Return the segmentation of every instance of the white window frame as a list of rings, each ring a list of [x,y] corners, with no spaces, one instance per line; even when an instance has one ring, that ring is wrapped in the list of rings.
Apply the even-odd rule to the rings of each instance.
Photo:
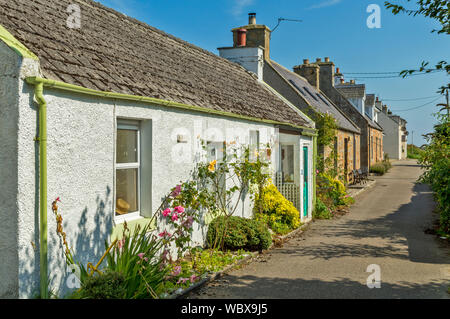
[[[138,219],[143,218],[140,211],[141,209],[141,146],[140,125],[138,121],[122,120],[117,120],[116,137],[115,143],[117,143],[117,131],[121,129],[132,130],[137,131],[137,162],[133,163],[117,163],[116,151],[114,155],[115,160],[114,161],[115,165],[114,170],[114,184],[116,188],[116,174],[117,170],[122,169],[130,169],[137,168],[137,190],[138,202],[137,200],[138,207],[137,211],[117,216],[116,213],[116,189],[114,189],[114,220],[116,224],[122,223],[125,221],[129,221]],[[115,146],[117,149],[117,144]]]

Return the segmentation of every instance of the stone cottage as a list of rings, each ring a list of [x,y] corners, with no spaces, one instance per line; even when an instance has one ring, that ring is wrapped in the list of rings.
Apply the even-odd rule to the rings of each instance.
[[[350,80],[350,82],[344,82],[342,75],[336,71],[334,88],[346,98],[362,116],[362,117],[367,123],[367,153],[368,157],[367,166],[369,167],[374,164],[383,160],[383,129],[374,119],[375,115],[374,106],[374,95],[367,95],[366,93],[365,84],[357,84],[354,80]]]
[[[47,277],[51,288],[63,295],[67,290],[65,262],[51,209],[51,202],[58,197],[68,242],[73,248],[77,259],[85,265],[98,259],[104,253],[104,240],[119,230],[125,220],[130,227],[146,223],[157,210],[163,197],[179,182],[189,179],[199,156],[199,138],[208,142],[208,158],[220,160],[224,143],[237,141],[246,145],[290,140],[293,150],[283,157],[276,146],[271,156],[273,174],[288,167],[293,170],[292,178],[299,186],[299,193],[308,195],[297,198],[303,222],[311,218],[315,194],[314,159],[316,132],[314,122],[252,73],[234,63],[90,0],[77,0],[80,21],[70,21],[73,4],[70,0],[0,1],[0,157],[0,259],[0,297],[27,298],[40,292],[45,295]],[[206,227],[202,224],[195,224],[193,244],[203,244]],[[249,217],[253,213],[250,199],[247,195],[240,204],[239,215]]]
[[[315,66],[307,69],[301,68],[296,69],[292,72],[276,62],[270,56],[270,29],[264,25],[256,24],[256,14],[249,14],[249,25],[247,25],[232,29],[233,35],[233,47],[219,47],[219,55],[240,64],[257,75],[259,79],[269,85],[304,113],[313,118],[322,113],[331,114],[336,120],[339,128],[334,147],[338,150],[335,159],[335,167],[344,177],[348,177],[351,170],[360,168],[359,150],[360,136],[360,129],[320,91],[319,82],[314,79],[319,76],[319,67]],[[319,149],[319,154],[324,157],[329,157],[332,148]],[[279,146],[283,149],[289,146],[282,143]],[[312,80],[312,84],[308,83],[305,76]],[[289,176],[289,171],[284,173]]]

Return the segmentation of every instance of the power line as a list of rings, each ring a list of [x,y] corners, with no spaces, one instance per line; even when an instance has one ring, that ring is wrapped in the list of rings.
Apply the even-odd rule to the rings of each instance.
[[[422,97],[417,98],[403,99],[387,99],[383,98],[382,101],[410,101],[421,100],[433,98],[439,96],[437,95],[432,95],[434,96]]]
[[[394,112],[401,112],[408,111],[420,108],[430,104],[440,99],[441,97],[440,95],[439,97],[431,101],[421,105],[406,109],[400,110],[391,110]]]
[[[403,75],[397,75],[395,76],[370,76],[366,77],[364,76],[358,77],[360,76],[354,77],[350,77],[353,79],[377,79],[396,78],[403,78]],[[416,73],[408,74],[405,78],[412,76],[423,75],[430,74],[443,71],[444,70],[436,70],[428,72]],[[349,73],[345,73],[343,74],[347,74]]]

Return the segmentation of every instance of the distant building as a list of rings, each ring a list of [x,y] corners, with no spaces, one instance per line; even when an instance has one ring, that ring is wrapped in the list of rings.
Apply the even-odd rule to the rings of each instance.
[[[389,158],[394,159],[402,160],[407,158],[407,140],[408,132],[406,128],[406,120],[397,115],[392,115],[387,106],[382,104],[377,97],[376,104],[376,108],[378,112],[378,123],[382,126],[385,133],[383,137],[384,151],[388,154]]]

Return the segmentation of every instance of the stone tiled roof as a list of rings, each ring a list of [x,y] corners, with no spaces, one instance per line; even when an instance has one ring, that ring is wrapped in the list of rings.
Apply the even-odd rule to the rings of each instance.
[[[331,101],[315,88],[309,84],[307,80],[295,73],[289,70],[272,60],[269,65],[288,82],[292,84],[296,90],[296,92],[300,95],[318,112],[331,114],[337,121],[340,128],[356,133],[360,133],[360,129],[348,119],[342,113]]]
[[[341,92],[346,98],[357,98],[364,97],[365,91],[365,85],[363,84],[357,84],[343,83],[345,84],[341,84],[335,85],[335,88]]]
[[[293,109],[258,81],[255,76],[240,66],[200,48],[165,33],[146,24],[117,12],[91,0],[0,0],[0,24],[39,57],[44,77],[97,90],[129,94],[156,98],[263,119],[303,126],[312,126]],[[67,9],[70,4],[79,4],[81,11],[81,29],[69,29],[66,24],[68,16]]]

